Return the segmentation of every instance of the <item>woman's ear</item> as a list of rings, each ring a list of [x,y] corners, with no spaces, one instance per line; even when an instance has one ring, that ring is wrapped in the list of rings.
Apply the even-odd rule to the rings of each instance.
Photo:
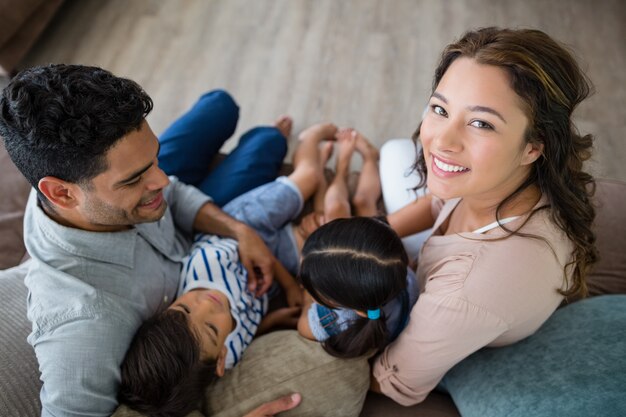
[[[542,156],[544,148],[544,143],[537,141],[531,141],[526,144],[524,149],[524,153],[522,157],[521,165],[528,165],[533,163]]]
[[[223,377],[225,370],[225,362],[227,354],[227,350],[225,346],[223,346],[221,351],[217,358],[216,369],[215,374],[219,377]]]
[[[79,191],[78,185],[68,182],[52,176],[48,176],[41,179],[38,184],[38,189],[47,199],[52,205],[65,209],[72,209],[78,205],[77,194]]]

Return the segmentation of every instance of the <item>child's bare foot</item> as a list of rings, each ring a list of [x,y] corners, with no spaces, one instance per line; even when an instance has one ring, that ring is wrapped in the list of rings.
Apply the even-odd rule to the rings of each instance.
[[[360,153],[364,160],[368,160],[379,161],[379,150],[372,144],[359,132],[355,130],[356,134],[356,150]]]
[[[274,125],[286,139],[290,137],[292,129],[293,125],[293,120],[290,116],[286,115],[281,115],[274,123]]]
[[[318,141],[327,140],[331,141],[335,139],[335,135],[337,131],[337,126],[331,123],[319,123],[309,127],[301,132],[298,138],[300,141],[311,140]]]
[[[352,129],[341,129],[337,132],[336,136],[339,149],[338,151],[336,173],[338,175],[346,175],[349,173],[350,163],[352,156],[356,146],[357,136],[357,132]]]
[[[320,165],[323,170],[325,168],[328,161],[332,155],[334,150],[334,143],[329,141],[325,141],[327,142],[323,142],[320,148]]]

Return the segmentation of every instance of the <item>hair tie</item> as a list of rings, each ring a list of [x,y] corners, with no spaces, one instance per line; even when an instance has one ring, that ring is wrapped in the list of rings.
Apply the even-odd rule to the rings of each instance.
[[[380,308],[376,308],[378,309],[369,310],[368,308],[367,313],[367,315],[368,319],[372,320],[376,320],[380,318]]]

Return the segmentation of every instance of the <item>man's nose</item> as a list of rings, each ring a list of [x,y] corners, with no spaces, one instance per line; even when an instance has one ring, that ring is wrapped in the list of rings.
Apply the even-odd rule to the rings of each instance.
[[[149,177],[147,181],[147,188],[150,190],[157,190],[165,188],[169,184],[170,180],[163,170],[157,166],[157,163],[150,168],[149,173]]]

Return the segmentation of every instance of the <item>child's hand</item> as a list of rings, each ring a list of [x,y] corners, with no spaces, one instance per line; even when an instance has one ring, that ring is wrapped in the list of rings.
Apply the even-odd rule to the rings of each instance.
[[[273,327],[277,327],[295,329],[299,318],[301,313],[301,307],[286,307],[284,308],[280,308],[268,314],[267,319],[269,319]]]
[[[264,334],[275,329],[296,329],[301,312],[301,307],[286,307],[284,308],[280,308],[271,312],[264,317],[257,331],[257,335]]]
[[[289,307],[302,307],[303,303],[303,290],[297,285],[291,285],[286,291],[287,303]]]

